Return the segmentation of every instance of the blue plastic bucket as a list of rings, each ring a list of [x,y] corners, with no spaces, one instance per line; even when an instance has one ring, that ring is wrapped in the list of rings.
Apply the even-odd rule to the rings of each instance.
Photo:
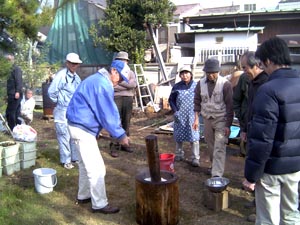
[[[231,132],[229,138],[236,138],[238,135],[240,131],[240,127],[236,126],[231,126],[230,128]]]

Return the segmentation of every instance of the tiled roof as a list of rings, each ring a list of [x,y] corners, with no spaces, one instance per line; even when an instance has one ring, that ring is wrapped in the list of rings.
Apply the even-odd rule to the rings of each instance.
[[[176,11],[175,9],[174,15],[180,15],[184,13],[197,7],[201,8],[200,7],[200,5],[198,2],[197,4],[193,4],[181,5],[177,5],[176,7]]]
[[[279,4],[284,3],[288,3],[299,2],[300,5],[300,1],[298,0],[281,0],[279,3]]]
[[[238,5],[232,5],[234,6],[229,6],[213,8],[207,8],[200,11],[199,12],[200,15],[207,14],[215,14],[231,12],[238,12],[240,10],[240,6]]]

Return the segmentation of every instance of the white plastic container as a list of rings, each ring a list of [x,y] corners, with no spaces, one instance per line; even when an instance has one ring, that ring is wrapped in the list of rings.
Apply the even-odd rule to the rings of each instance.
[[[49,168],[39,168],[34,170],[33,171],[35,187],[35,188],[38,193],[43,194],[52,192],[54,187],[56,186],[57,182],[56,170]]]

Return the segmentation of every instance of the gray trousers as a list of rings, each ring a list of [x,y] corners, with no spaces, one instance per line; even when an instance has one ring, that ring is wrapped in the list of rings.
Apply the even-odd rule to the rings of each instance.
[[[278,225],[300,225],[300,214],[298,210],[298,186],[300,179],[300,171],[298,172],[289,174],[277,175],[264,174],[262,178],[256,184],[255,189],[256,211],[256,225],[267,225],[271,224]]]
[[[206,144],[207,142],[208,150],[209,154],[212,165],[212,176],[217,176],[222,177],[224,173],[226,156],[226,146],[228,142],[228,138],[225,136],[225,132],[224,130],[226,123],[223,117],[222,118],[212,119],[203,119],[204,123],[204,133]]]

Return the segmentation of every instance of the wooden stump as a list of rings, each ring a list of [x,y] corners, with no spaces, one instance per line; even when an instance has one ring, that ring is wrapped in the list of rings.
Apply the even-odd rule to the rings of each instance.
[[[174,173],[167,171],[160,171],[161,175],[162,181],[158,182],[152,182],[151,180],[150,173],[146,172],[141,173],[136,176],[136,222],[141,225],[174,225],[178,224],[179,218],[178,219],[179,207],[179,198],[178,181],[178,177]],[[145,178],[149,178],[146,181]]]

